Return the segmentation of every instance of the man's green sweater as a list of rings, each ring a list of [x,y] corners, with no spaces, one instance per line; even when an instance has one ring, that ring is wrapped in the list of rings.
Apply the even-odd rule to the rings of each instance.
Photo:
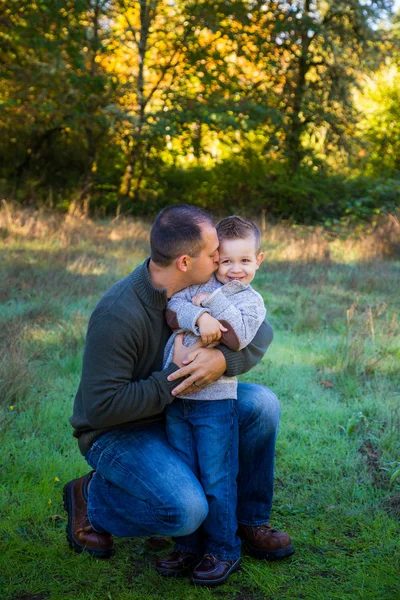
[[[89,321],[83,360],[82,376],[75,400],[73,412],[70,422],[75,431],[81,453],[85,454],[93,442],[100,434],[113,428],[134,427],[139,423],[160,419],[165,406],[175,400],[171,393],[181,380],[169,382],[167,376],[177,370],[178,366],[173,363],[162,370],[164,347],[172,331],[164,320],[168,301],[166,290],[154,288],[150,278],[147,260],[129,275],[110,288],[97,305]],[[249,346],[239,352],[235,352],[222,345],[217,347],[224,353],[227,365],[226,376],[238,375],[251,369],[262,357],[272,340],[272,327],[265,321]]]

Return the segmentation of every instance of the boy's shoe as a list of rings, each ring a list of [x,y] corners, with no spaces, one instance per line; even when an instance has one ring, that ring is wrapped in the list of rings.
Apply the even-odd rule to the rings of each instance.
[[[290,556],[295,552],[289,535],[285,533],[272,528],[269,524],[265,524],[258,526],[246,526],[239,523],[238,530],[238,534],[242,541],[244,546],[250,555],[256,558],[271,560],[279,560]]]
[[[167,538],[163,536],[150,536],[150,537],[146,539],[146,545],[149,549],[154,550],[159,550],[168,548],[171,544],[171,541]]]
[[[178,550],[174,550],[163,558],[158,559],[155,566],[156,571],[160,574],[167,577],[177,577],[186,575],[192,566],[198,563],[199,559],[199,555],[180,551]]]
[[[220,560],[213,556],[206,554],[195,567],[192,572],[191,581],[193,583],[200,586],[217,586],[223,584],[233,572],[237,571],[240,567],[240,559],[228,561]]]
[[[64,507],[68,515],[68,519],[66,531],[69,544],[78,554],[84,551],[98,558],[108,558],[114,555],[112,534],[106,533],[99,533],[94,530],[89,521],[87,513],[87,493],[88,485],[94,473],[94,470],[84,476],[71,481],[64,486],[63,494],[64,500]]]

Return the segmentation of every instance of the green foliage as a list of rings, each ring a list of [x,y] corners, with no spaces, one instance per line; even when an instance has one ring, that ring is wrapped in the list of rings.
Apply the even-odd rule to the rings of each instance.
[[[390,22],[390,0],[338,2],[334,5],[317,0],[292,3],[269,1],[259,3],[214,1],[194,2],[161,0],[157,3],[96,0],[16,1],[5,7],[0,24],[2,77],[0,93],[0,177],[7,194],[25,204],[39,204],[103,214],[120,211],[147,214],[180,197],[219,212],[228,207],[237,211],[266,209],[274,217],[309,222],[347,217],[357,221],[395,209],[397,192],[399,144],[399,85],[396,67],[380,67],[388,54],[396,56],[398,25]],[[373,83],[363,91],[363,102],[353,93],[367,75]],[[381,177],[390,177],[385,190],[379,189]],[[372,180],[362,182],[364,172]],[[385,19],[386,29],[379,27]]]
[[[250,215],[259,214],[260,209],[264,209],[269,218],[282,218],[293,222],[310,223],[318,222],[330,226],[343,220],[354,223],[373,220],[388,212],[396,213],[400,206],[400,182],[396,180],[375,180],[364,177],[349,177],[327,173],[322,170],[302,169],[294,173],[290,171],[287,164],[263,159],[252,152],[224,160],[209,169],[199,166],[187,168],[159,165],[157,182],[147,180],[141,191],[146,202],[133,204],[131,209],[134,214],[152,214],[168,204],[185,202],[205,207],[220,215],[232,212],[241,212]]]
[[[365,149],[365,154],[363,162],[370,173],[376,176],[397,177],[400,171],[400,72],[396,63],[379,71],[368,79],[363,89],[363,93],[359,95],[359,100],[365,112],[359,124],[359,134]]]
[[[359,221],[376,220],[381,215],[387,213],[395,213],[399,210],[400,204],[400,180],[389,179],[384,180],[370,181],[368,186],[365,190],[366,194],[360,197],[356,197],[346,202],[345,206],[344,215],[351,221]]]

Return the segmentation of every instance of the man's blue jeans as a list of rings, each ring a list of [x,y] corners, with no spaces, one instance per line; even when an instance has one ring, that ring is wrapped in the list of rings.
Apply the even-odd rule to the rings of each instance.
[[[158,422],[129,429],[115,429],[100,436],[85,455],[89,465],[97,471],[91,481],[88,500],[88,516],[93,528],[99,532],[108,532],[119,537],[129,537],[159,534],[171,536],[183,536],[194,532],[206,518],[208,511],[208,504],[201,485],[191,470],[167,442],[164,422]],[[256,526],[268,522],[272,505],[275,444],[280,412],[278,398],[268,389],[260,385],[239,383],[237,405],[239,428],[239,463],[237,519],[240,524]]]
[[[166,430],[168,442],[194,473],[202,485],[208,504],[208,514],[200,528],[191,534],[175,538],[175,549],[200,555],[209,554],[220,560],[237,560],[240,556],[240,540],[237,534],[236,507],[237,503],[238,448],[238,420],[236,408],[236,400],[231,399],[217,400],[191,400],[178,398],[166,408]]]

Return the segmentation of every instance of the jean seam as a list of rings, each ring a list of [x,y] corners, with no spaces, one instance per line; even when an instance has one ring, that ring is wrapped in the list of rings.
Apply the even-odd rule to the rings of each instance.
[[[239,553],[233,553],[235,554],[227,553],[215,553],[211,555],[213,556],[219,560],[226,560],[230,561],[232,560],[236,560],[240,559],[241,555],[240,551]]]
[[[256,527],[267,524],[269,521],[269,519],[265,518],[266,519],[249,522],[246,522],[242,521],[238,522],[238,525],[240,525],[252,527]]]

